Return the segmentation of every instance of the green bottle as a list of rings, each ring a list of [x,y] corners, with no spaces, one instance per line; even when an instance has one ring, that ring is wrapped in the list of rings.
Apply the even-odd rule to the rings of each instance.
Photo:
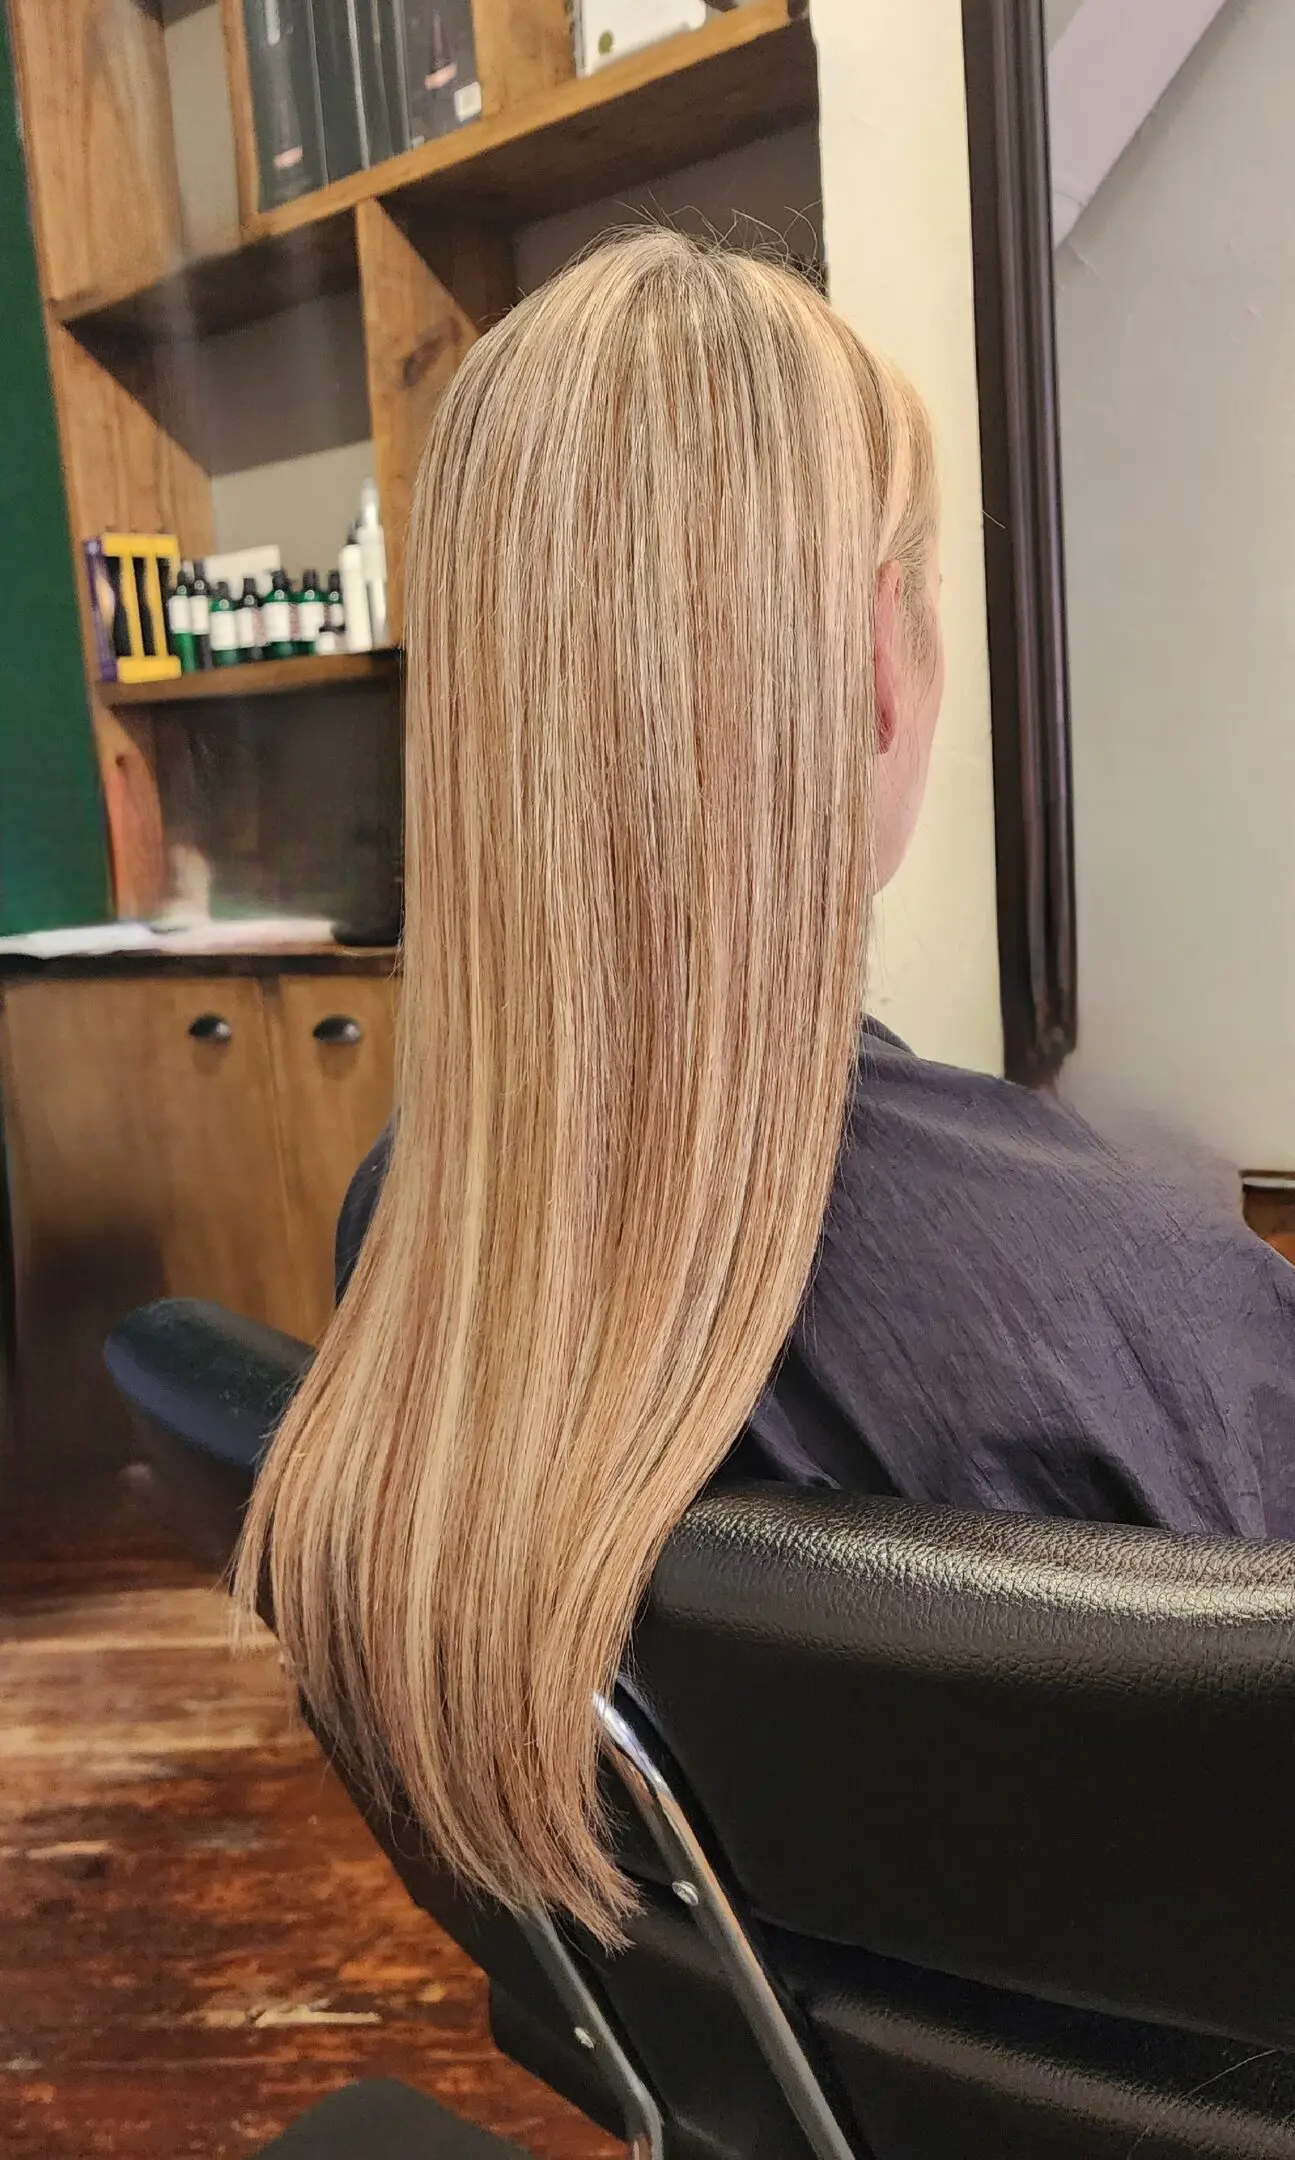
[[[294,606],[287,575],[282,569],[273,573],[270,592],[261,604],[262,651],[265,659],[285,659],[293,656],[299,649],[294,638],[295,621]]]
[[[326,627],[327,607],[324,594],[320,587],[316,571],[311,567],[304,571],[300,588],[296,596],[296,649],[299,654],[314,654],[319,632]]]
[[[196,667],[201,671],[213,666],[210,639],[210,590],[205,575],[205,562],[199,558],[195,563],[187,580],[190,598],[191,627],[194,641]]]
[[[228,582],[221,580],[210,600],[210,614],[209,633],[212,666],[227,667],[237,665],[240,659],[236,611],[232,602]]]
[[[238,659],[243,662],[258,662],[263,658],[259,590],[255,577],[245,576],[241,599],[235,602],[235,618],[237,630]]]
[[[194,672],[197,665],[195,640],[192,625],[190,586],[186,574],[186,565],[181,563],[174,585],[167,596],[165,606],[169,650],[179,659],[182,674]]]

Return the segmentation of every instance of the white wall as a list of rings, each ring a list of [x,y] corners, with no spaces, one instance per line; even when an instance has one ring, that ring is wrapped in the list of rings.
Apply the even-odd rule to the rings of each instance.
[[[819,53],[825,238],[832,300],[853,325],[905,368],[929,403],[938,439],[944,506],[942,552],[948,684],[927,806],[910,858],[882,902],[874,1009],[927,1056],[989,1070],[1002,1070],[997,942],[992,773],[971,246],[960,0],[813,0],[812,17]]]
[[[1159,1118],[1237,1166],[1295,1168],[1295,847],[1295,125],[1295,7],[1290,0],[1231,0],[1059,253],[1057,293],[1072,672],[1079,905],[1080,1049],[1063,1074],[1063,1091],[1099,1117],[1113,1107]]]

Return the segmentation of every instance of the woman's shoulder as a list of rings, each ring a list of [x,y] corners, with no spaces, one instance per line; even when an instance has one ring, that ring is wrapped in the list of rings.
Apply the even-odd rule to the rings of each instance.
[[[967,1234],[979,1224],[995,1245],[1014,1227],[1029,1231],[1029,1243],[1064,1239],[1067,1251],[1100,1251],[1103,1237],[1120,1248],[1148,1241],[1156,1247],[1201,1249],[1244,1236],[1238,1205],[1230,1209],[1221,1199],[1218,1181],[1204,1179],[1192,1150],[1184,1149],[1180,1176],[1166,1168],[1165,1151],[1127,1145],[1096,1127],[1050,1089],[1031,1089],[996,1076],[919,1058],[895,1036],[869,1022],[861,1041],[840,1171],[846,1186],[862,1185],[904,1200],[907,1212],[918,1200],[941,1221],[958,1220]]]
[[[807,1348],[903,1490],[916,1496],[1054,1512],[1102,1512],[1116,1487],[1137,1499],[1126,1519],[1287,1535],[1295,1521],[1295,1462],[1287,1439],[1295,1406],[1295,1273],[1210,1194],[1179,1186],[1158,1167],[1131,1159],[1056,1097],[924,1060],[870,1031],[863,1046],[846,1137],[802,1329]],[[1021,1464],[1044,1465],[1047,1506]]]

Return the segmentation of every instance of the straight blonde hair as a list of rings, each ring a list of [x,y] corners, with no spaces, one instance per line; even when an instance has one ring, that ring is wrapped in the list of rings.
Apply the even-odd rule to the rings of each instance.
[[[417,481],[408,562],[406,922],[395,1128],[389,1170],[353,1280],[260,1472],[236,1574],[244,1609],[266,1587],[290,1664],[317,1716],[377,1783],[400,1782],[437,1853],[467,1882],[515,1909],[560,1908],[609,1941],[632,1901],[601,1835],[594,1693],[609,1691],[661,1545],[741,1433],[793,1324],[820,1236],[861,1022],[872,869],[873,605],[879,565],[898,558],[918,616],[935,515],[930,435],[919,401],[798,276],[659,230],[604,247],[523,303],[471,350],[439,408]]]

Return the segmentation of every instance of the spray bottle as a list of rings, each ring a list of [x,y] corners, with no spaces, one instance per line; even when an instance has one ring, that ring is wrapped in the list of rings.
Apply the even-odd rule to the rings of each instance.
[[[364,575],[362,552],[356,536],[356,531],[353,526],[339,556],[339,575],[345,622],[345,646],[349,652],[363,652],[372,650],[374,642],[367,589]]]
[[[366,479],[361,489],[359,521],[356,530],[369,609],[372,645],[380,647],[388,646],[390,639],[387,600],[387,568],[384,533],[380,520],[378,489],[373,479]]]

